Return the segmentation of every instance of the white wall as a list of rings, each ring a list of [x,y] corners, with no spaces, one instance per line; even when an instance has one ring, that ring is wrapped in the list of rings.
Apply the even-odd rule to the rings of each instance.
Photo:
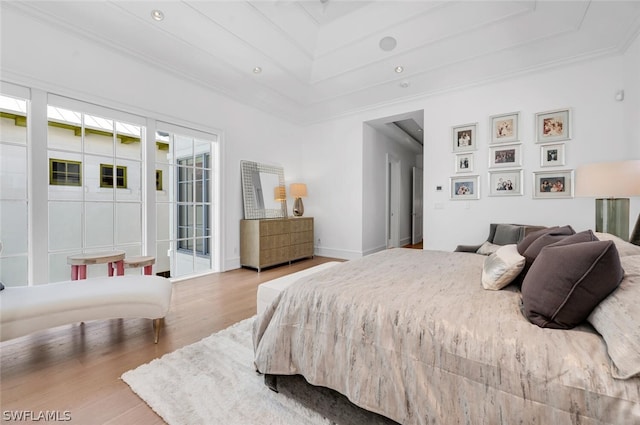
[[[573,107],[573,139],[566,144],[567,168],[575,169],[580,163],[640,157],[640,81],[640,41],[636,40],[625,55],[606,58],[475,87],[408,101],[301,128],[172,75],[138,61],[23,16],[18,12],[3,9],[0,43],[2,79],[90,102],[206,131],[218,131],[222,134],[223,178],[223,268],[228,269],[238,266],[239,221],[242,217],[239,160],[244,159],[284,165],[286,182],[301,181],[308,184],[309,195],[305,200],[305,216],[315,216],[317,254],[355,259],[363,254],[363,199],[371,194],[363,181],[363,121],[421,109],[425,110],[425,210],[424,231],[426,248],[451,250],[459,243],[479,242],[486,237],[489,222],[497,221],[524,222],[540,224],[571,224],[578,230],[594,226],[594,201],[590,199],[531,200],[531,172],[539,169],[539,147],[533,143],[533,113],[563,107]],[[486,196],[487,146],[487,121],[491,114],[522,111],[525,193],[523,197],[491,198]],[[479,121],[480,150],[476,152],[476,171],[481,175],[482,199],[467,203],[449,201],[446,188],[454,170],[450,138],[451,125]],[[640,201],[632,199],[631,215],[634,221],[640,211]],[[625,102],[614,101],[615,91],[625,89]],[[446,190],[436,193],[435,185],[442,185]],[[434,209],[435,203],[443,203],[444,209]]]
[[[222,212],[223,249],[222,268],[227,269],[239,267],[239,221],[243,216],[239,162],[244,159],[283,165],[287,174],[299,160],[300,151],[294,148],[301,139],[301,128],[220,95],[197,84],[159,70],[134,58],[122,56],[107,48],[99,47],[88,40],[54,28],[25,16],[7,7],[2,14],[0,43],[2,80],[38,89],[196,129],[221,134],[222,138],[223,174]]]
[[[640,36],[638,36],[628,49],[624,57],[623,66],[623,82],[619,88],[625,91],[624,110],[624,117],[625,139],[629,141],[629,154],[631,158],[640,158]]]
[[[306,132],[307,168],[322,186],[313,202],[323,206],[315,215],[318,223],[332,222],[331,227],[322,223],[315,235],[322,240],[319,251],[350,259],[358,255],[358,243],[367,237],[361,233],[360,220],[366,213],[362,211],[362,197],[369,197],[369,191],[359,177],[363,175],[363,121],[424,108],[425,138],[424,166],[425,174],[425,205],[424,232],[425,248],[451,250],[459,243],[478,243],[486,238],[490,222],[516,222],[546,225],[571,224],[577,231],[595,227],[595,200],[586,198],[560,199],[532,199],[532,171],[549,170],[540,166],[540,147],[534,141],[534,113],[565,107],[573,109],[573,139],[566,142],[566,166],[557,169],[574,169],[581,163],[640,158],[640,111],[638,100],[640,88],[639,42],[637,39],[625,54],[540,72],[397,104],[310,126]],[[524,177],[524,196],[499,198],[487,196],[488,147],[487,143],[489,115],[520,111]],[[467,202],[451,201],[448,194],[449,178],[455,174],[451,141],[451,126],[478,121],[480,149],[475,153],[475,174],[479,174],[481,181],[481,200]],[[631,228],[640,211],[640,200],[633,198],[631,204]],[[627,96],[623,102],[615,101],[615,93],[623,87]],[[442,193],[435,190],[437,185],[443,186]],[[366,191],[362,196],[358,195],[361,186]],[[442,204],[442,209],[435,209],[436,204]]]

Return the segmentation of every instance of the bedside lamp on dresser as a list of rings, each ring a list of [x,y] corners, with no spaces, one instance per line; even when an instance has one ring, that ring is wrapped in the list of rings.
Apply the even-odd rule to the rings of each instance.
[[[290,186],[290,190],[291,196],[295,198],[293,210],[293,215],[297,217],[301,217],[304,213],[304,206],[302,201],[302,197],[307,197],[307,189],[306,184],[302,183],[292,183]]]

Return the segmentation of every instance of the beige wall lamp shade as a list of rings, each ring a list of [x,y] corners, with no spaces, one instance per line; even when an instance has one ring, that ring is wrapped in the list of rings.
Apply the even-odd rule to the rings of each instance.
[[[301,198],[307,196],[307,189],[306,184],[302,183],[292,183],[290,186],[290,190],[291,196],[295,198],[294,204],[293,211],[294,216],[302,216],[304,212],[304,206]]]
[[[629,240],[629,196],[640,196],[640,160],[608,162],[585,164],[578,167],[576,175],[575,195],[582,197],[596,197],[596,231],[610,233],[620,237],[625,240]]]
[[[275,187],[274,188],[274,200],[277,201],[286,201],[286,187],[284,186],[277,186]]]

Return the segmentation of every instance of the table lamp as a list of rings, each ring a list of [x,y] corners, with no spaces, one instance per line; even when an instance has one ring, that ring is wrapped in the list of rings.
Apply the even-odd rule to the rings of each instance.
[[[284,217],[287,217],[288,215],[286,203],[286,187],[284,186],[277,186],[275,187],[274,188],[274,199],[276,202],[280,202]]]
[[[304,206],[301,198],[307,196],[307,189],[306,184],[302,183],[292,183],[290,186],[290,190],[291,196],[295,198],[293,210],[293,215],[298,217],[303,215],[304,211]]]
[[[596,231],[613,234],[628,242],[629,238],[629,196],[640,196],[640,160],[592,163],[582,165],[577,168],[575,190],[576,196],[589,197],[596,197]],[[636,224],[637,229],[640,224]]]

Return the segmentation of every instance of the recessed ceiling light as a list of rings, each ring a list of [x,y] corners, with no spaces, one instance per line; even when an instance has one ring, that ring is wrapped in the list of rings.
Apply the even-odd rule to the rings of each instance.
[[[379,47],[384,51],[389,51],[393,50],[396,46],[398,41],[394,38],[389,36],[386,36],[381,39],[379,43]]]
[[[155,9],[151,11],[151,14],[152,18],[157,21],[162,21],[164,18],[164,14],[161,10]]]
[[[396,66],[395,68],[395,72],[398,73],[402,73],[404,70],[405,69],[401,66]]]
[[[403,81],[400,83],[400,87],[404,88],[408,88],[410,85],[411,84],[407,81]]]
[[[253,73],[258,74],[262,72],[262,68],[260,67],[254,67],[253,69]]]

